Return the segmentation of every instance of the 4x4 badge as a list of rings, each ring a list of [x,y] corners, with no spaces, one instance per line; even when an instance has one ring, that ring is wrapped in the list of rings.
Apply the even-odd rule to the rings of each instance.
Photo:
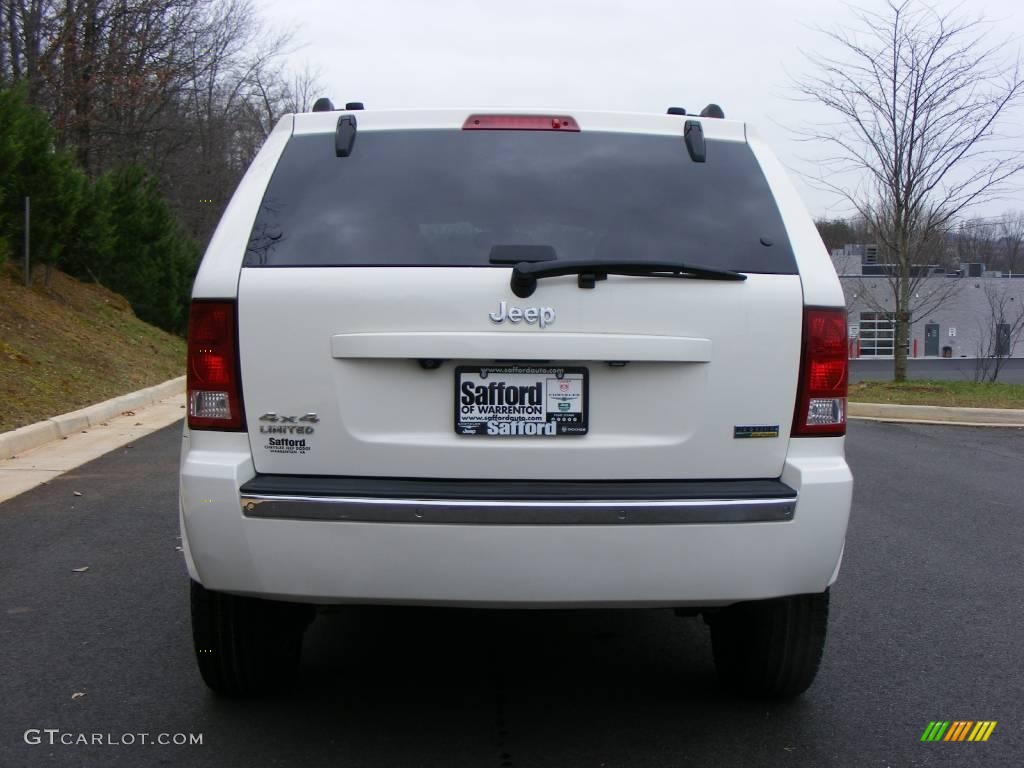
[[[258,418],[262,422],[270,422],[260,426],[260,432],[266,434],[310,435],[314,433],[314,428],[308,424],[318,423],[320,419],[316,413],[307,413],[301,416],[280,415],[273,412],[266,412]]]
[[[258,420],[276,423],[295,423],[299,422],[318,423],[320,419],[316,413],[307,413],[301,416],[295,416],[279,415],[273,412],[267,412],[260,416]]]

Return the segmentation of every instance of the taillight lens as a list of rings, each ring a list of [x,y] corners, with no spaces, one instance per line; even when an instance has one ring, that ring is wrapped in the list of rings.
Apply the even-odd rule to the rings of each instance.
[[[804,309],[803,339],[797,401],[792,433],[795,437],[818,436],[841,436],[845,434],[846,426],[848,375],[848,360],[846,314],[845,308],[809,308]]]
[[[187,374],[188,421],[190,428],[199,429],[241,430],[245,428],[241,399],[236,331],[236,306],[234,302],[220,301],[194,301],[191,306],[188,333]]]
[[[463,124],[463,130],[518,130],[580,132],[579,126],[573,117],[565,115],[510,115],[488,114],[475,114],[469,116]]]

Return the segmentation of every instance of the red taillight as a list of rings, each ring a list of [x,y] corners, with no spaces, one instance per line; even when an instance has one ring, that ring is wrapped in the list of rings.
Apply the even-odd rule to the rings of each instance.
[[[845,309],[827,308],[804,308],[803,340],[796,409],[792,433],[793,437],[822,436],[841,436],[845,434],[846,420],[848,373],[848,360],[846,314]]]
[[[188,425],[193,429],[243,430],[245,426],[242,409],[236,334],[236,304],[228,301],[194,301],[191,306],[188,333],[187,371]]]
[[[463,130],[519,130],[580,132],[579,126],[573,117],[562,115],[509,115],[487,114],[475,114],[468,117],[463,125]]]

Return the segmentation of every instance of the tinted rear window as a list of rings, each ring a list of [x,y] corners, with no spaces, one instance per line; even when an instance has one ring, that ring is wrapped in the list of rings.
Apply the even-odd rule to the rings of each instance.
[[[487,266],[493,245],[549,245],[556,250],[559,259],[678,259],[701,265],[755,273],[796,273],[795,262],[778,210],[763,175],[748,145],[739,142],[709,141],[707,163],[692,163],[681,137],[595,132],[572,133],[509,131],[420,130],[360,132],[350,158],[335,158],[333,134],[295,136],[289,141],[263,199],[247,249],[245,266]]]

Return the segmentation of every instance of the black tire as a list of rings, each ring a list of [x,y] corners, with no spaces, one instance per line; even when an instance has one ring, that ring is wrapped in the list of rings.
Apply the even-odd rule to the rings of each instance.
[[[710,626],[715,665],[720,679],[731,688],[750,695],[783,698],[799,695],[811,685],[817,673],[825,642],[828,614],[829,592],[818,594],[801,595],[736,604],[707,616]]]
[[[278,690],[294,679],[300,661],[303,633],[315,615],[314,609],[310,606],[237,596],[209,590],[192,580],[191,585],[191,611],[194,647],[200,672],[206,685],[216,693],[228,697],[247,697]]]

